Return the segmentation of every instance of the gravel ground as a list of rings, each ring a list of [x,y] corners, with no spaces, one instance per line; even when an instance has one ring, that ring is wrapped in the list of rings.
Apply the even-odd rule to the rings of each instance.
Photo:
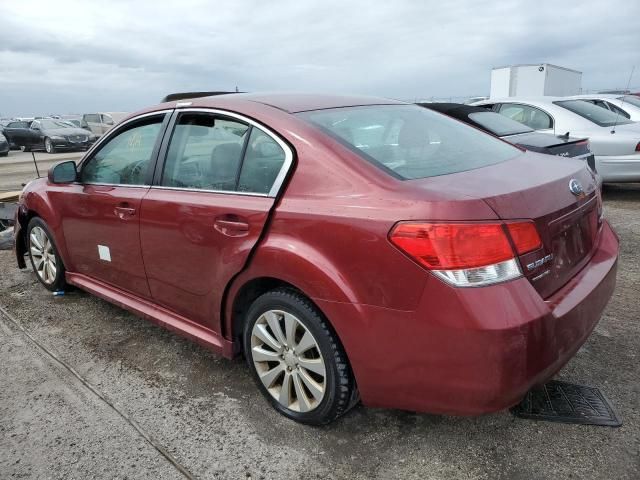
[[[474,418],[458,418],[358,407],[329,427],[311,428],[288,421],[271,409],[254,386],[242,360],[229,361],[105,302],[80,291],[56,298],[39,286],[32,272],[17,270],[11,252],[0,252],[0,304],[33,338],[0,314],[0,478],[179,478],[184,475],[167,459],[168,455],[196,478],[233,478],[466,479],[500,479],[593,478],[640,479],[640,326],[638,321],[640,273],[640,185],[612,186],[605,190],[605,212],[622,239],[618,287],[602,319],[586,345],[562,371],[558,378],[602,388],[625,422],[621,428],[570,425],[520,420],[505,412]],[[55,354],[95,388],[95,393],[45,352],[37,343]]]

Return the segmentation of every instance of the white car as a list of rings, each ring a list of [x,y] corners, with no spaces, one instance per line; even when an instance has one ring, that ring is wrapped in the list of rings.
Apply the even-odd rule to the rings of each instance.
[[[546,97],[528,98],[510,97],[502,99],[491,99],[475,103],[474,105],[486,107],[526,125],[535,130],[562,135],[568,134],[575,137],[589,137],[590,147],[595,156],[596,169],[605,183],[618,182],[640,182],[640,124],[632,121],[622,116],[583,100],[571,99],[564,97]]]
[[[565,98],[577,99],[584,100],[611,111],[633,121],[638,122],[640,121],[640,97],[633,95],[601,94],[583,94]]]

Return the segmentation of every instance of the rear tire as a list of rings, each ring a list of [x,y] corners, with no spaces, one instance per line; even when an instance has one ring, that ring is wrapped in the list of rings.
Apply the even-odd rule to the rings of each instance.
[[[304,296],[292,289],[278,289],[263,294],[253,302],[247,314],[243,336],[243,341],[245,356],[254,379],[260,390],[278,412],[291,419],[304,424],[321,425],[329,423],[347,412],[358,400],[357,387],[345,352],[337,337],[315,306]]]
[[[30,152],[31,150],[31,148],[27,146],[22,146],[22,151],[25,152]]]
[[[64,290],[66,286],[65,275],[65,269],[61,258],[52,236],[45,222],[38,217],[34,217],[30,221],[27,227],[26,236],[26,242],[32,267],[39,281],[50,291],[57,291]]]

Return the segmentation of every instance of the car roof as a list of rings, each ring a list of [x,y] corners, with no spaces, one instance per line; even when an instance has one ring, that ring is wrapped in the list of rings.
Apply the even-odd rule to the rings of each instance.
[[[172,102],[179,106],[189,102],[195,107],[215,107],[222,103],[228,106],[234,103],[253,102],[270,106],[289,113],[353,106],[407,104],[404,102],[383,98],[366,96],[300,93],[231,93],[233,94],[220,95],[190,99],[186,102],[180,101]]]

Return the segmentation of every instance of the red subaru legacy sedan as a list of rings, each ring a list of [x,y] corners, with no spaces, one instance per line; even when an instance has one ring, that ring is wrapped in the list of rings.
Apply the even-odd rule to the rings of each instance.
[[[40,281],[51,291],[74,285],[186,336],[229,358],[242,352],[261,392],[279,412],[302,423],[324,424],[340,416],[361,399],[364,405],[463,415],[489,413],[516,404],[533,385],[548,380],[575,354],[593,329],[614,290],[619,241],[602,214],[602,203],[596,178],[584,162],[527,152],[450,118],[418,106],[379,98],[280,94],[236,94],[160,104],[131,116],[100,139],[79,163],[63,162],[25,187],[17,214],[16,251],[19,267],[25,267],[27,254]]]

